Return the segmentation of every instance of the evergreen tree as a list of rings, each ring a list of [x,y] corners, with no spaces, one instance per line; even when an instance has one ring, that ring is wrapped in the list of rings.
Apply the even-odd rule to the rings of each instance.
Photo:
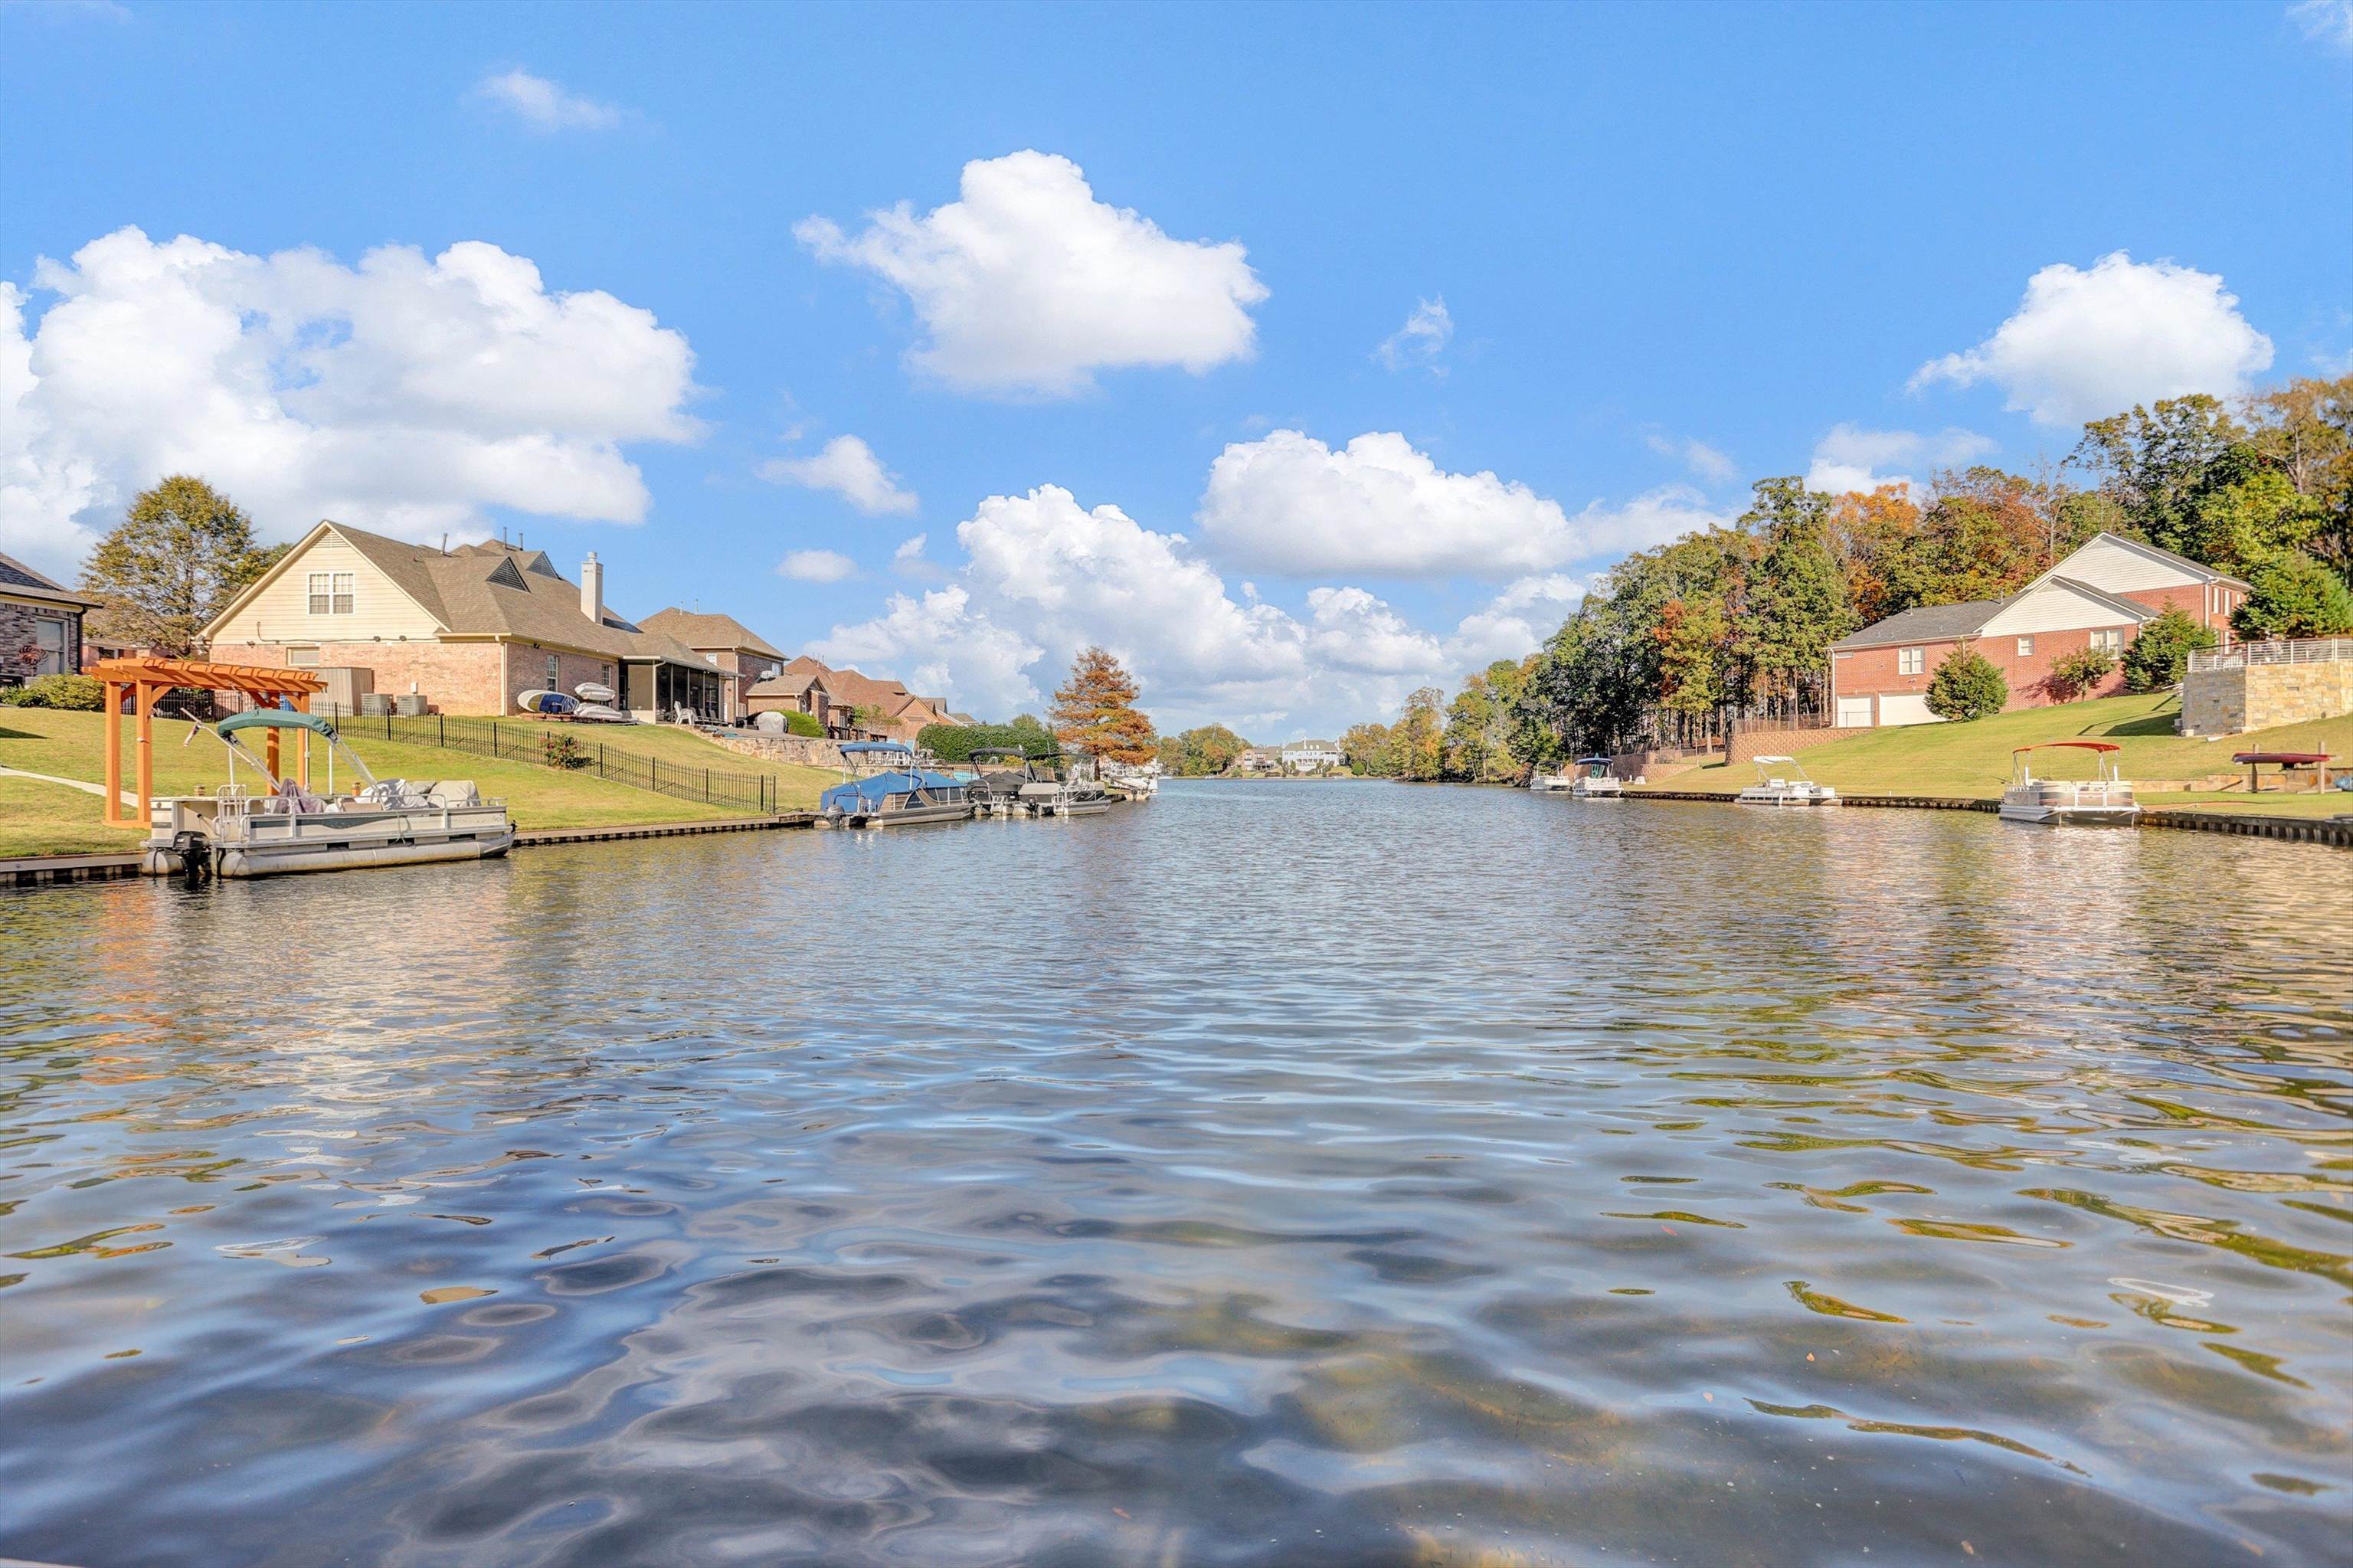
[[[2190,652],[2214,648],[2219,639],[2213,629],[2199,625],[2179,609],[2169,608],[2142,625],[2123,658],[2126,690],[2137,694],[2168,690],[2182,682]]]
[[[1928,710],[1942,719],[1965,722],[2003,711],[2010,694],[2005,679],[1996,666],[1966,643],[1959,646],[1938,665],[1925,699]]]

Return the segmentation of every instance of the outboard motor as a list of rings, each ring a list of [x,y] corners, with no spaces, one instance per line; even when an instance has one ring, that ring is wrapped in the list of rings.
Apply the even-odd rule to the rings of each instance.
[[[172,842],[172,853],[181,858],[181,873],[189,886],[199,885],[212,875],[214,867],[210,841],[205,833],[193,830],[181,830],[174,833]]]

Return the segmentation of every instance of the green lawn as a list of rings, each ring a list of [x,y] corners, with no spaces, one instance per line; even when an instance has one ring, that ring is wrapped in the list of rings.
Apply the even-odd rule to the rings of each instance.
[[[603,744],[617,751],[632,752],[686,767],[744,774],[767,773],[777,780],[776,798],[779,810],[814,810],[821,789],[841,781],[838,770],[772,761],[722,747],[691,730],[665,725],[601,726],[516,715],[498,719],[501,733],[511,725],[570,735],[584,745]]]
[[[65,786],[0,775],[0,857],[133,852],[142,834],[104,828],[100,820],[100,798]]]
[[[361,739],[351,747],[377,777],[424,779],[470,779],[487,799],[503,800],[518,827],[532,829],[627,825],[712,820],[737,814],[727,810],[554,769],[439,748]],[[101,798],[60,787],[0,778],[11,789],[0,799],[0,854],[79,853],[135,844],[142,834],[100,827]],[[100,781],[102,773],[103,717],[98,714],[0,708],[0,766],[61,778]],[[191,740],[188,722],[159,718],[154,726],[153,786],[158,796],[206,792],[228,780],[225,747],[207,732]],[[125,787],[135,775],[134,720],[123,720]],[[324,758],[314,755],[313,788],[325,783]],[[732,756],[699,741],[706,752]]]
[[[1797,754],[1809,776],[1849,792],[1998,798],[2010,776],[2011,747],[2066,738],[2108,740],[2123,746],[2118,769],[2126,780],[2181,780],[2234,772],[2231,756],[2244,750],[2327,751],[2353,768],[2353,715],[2209,741],[2173,733],[2178,699],[2171,694],[2114,698],[2014,711],[1964,724],[1935,724],[1862,731]],[[1655,788],[1733,793],[1755,781],[1753,764],[1694,768],[1657,781]],[[2267,793],[2252,798],[2240,790],[2144,797],[2150,805],[2214,802],[2219,808],[2320,809],[2320,801],[2303,808],[2282,806],[2295,798]],[[2089,776],[2091,759],[2056,756],[2044,763],[2058,777]],[[2353,797],[2338,793],[2333,810],[2353,810]]]

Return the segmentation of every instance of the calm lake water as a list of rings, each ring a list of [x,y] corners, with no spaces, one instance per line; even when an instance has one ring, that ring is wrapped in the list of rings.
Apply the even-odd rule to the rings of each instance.
[[[203,887],[125,884],[0,897],[0,1553],[79,1564],[1073,1563],[2343,1563],[2353,1517],[2353,859],[2322,849],[2179,833],[2025,830],[1970,813],[1773,813],[1383,785],[1174,784],[1156,803],[1093,819],[839,834],[779,832],[525,853],[506,863]]]

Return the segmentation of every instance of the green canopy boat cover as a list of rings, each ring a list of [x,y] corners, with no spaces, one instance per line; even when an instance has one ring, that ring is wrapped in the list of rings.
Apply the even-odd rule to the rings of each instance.
[[[324,736],[333,736],[334,728],[331,721],[323,716],[274,708],[261,708],[235,715],[218,724],[218,732],[225,737],[247,729],[303,729]]]

